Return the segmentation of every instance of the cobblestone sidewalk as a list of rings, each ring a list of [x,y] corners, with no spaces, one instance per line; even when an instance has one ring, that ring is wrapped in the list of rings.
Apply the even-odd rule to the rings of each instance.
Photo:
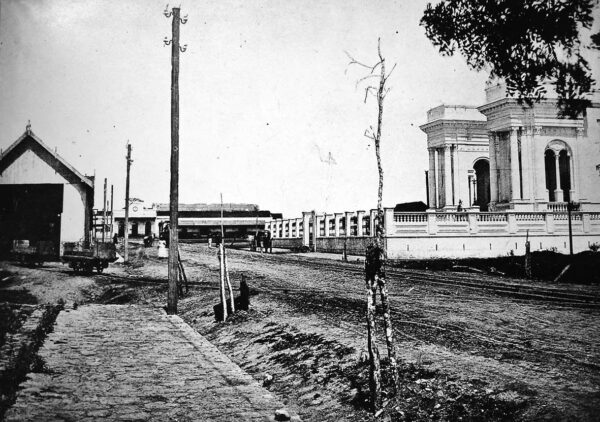
[[[42,373],[31,373],[20,387],[16,402],[6,415],[6,421],[42,421],[61,420],[65,421],[104,420],[209,421],[263,421],[274,420],[274,412],[283,406],[277,399],[177,316],[168,316],[160,309],[131,305],[89,305],[61,312],[57,319],[54,332],[49,335],[39,353],[46,365]]]

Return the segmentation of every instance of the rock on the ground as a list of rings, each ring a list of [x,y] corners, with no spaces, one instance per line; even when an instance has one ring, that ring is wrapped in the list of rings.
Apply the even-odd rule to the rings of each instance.
[[[278,421],[289,421],[291,418],[289,413],[286,409],[282,408],[281,409],[277,409],[275,412],[275,420]]]

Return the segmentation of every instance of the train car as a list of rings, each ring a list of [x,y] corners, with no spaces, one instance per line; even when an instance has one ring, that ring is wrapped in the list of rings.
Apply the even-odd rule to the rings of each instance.
[[[14,240],[11,250],[11,256],[13,260],[27,265],[40,266],[47,261],[52,261],[56,260],[57,252],[53,241],[39,241],[19,240]]]
[[[104,269],[108,267],[110,263],[116,261],[117,257],[116,250],[116,246],[111,242],[101,242],[97,241],[88,247],[83,243],[77,242],[65,243],[63,254],[61,258],[63,262],[68,263],[70,268],[77,272],[82,272],[91,273],[95,269],[98,273],[102,273]]]

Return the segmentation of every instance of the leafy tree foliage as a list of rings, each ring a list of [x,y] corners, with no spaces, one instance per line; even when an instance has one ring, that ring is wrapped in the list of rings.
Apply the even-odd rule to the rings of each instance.
[[[599,0],[443,0],[434,6],[429,2],[420,23],[425,29],[428,37],[443,55],[453,55],[457,50],[465,57],[469,66],[476,70],[488,69],[492,78],[502,78],[506,83],[508,92],[529,104],[545,97],[546,91],[543,84],[549,82],[554,84],[559,97],[559,105],[562,115],[574,117],[584,111],[590,102],[586,97],[595,84],[588,62],[581,54],[585,48],[599,48],[600,34],[593,34],[587,42],[582,38],[582,29],[590,29],[593,23],[593,10]]]

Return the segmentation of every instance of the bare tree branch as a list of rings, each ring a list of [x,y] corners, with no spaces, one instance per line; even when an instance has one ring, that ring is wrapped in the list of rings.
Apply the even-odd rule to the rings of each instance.
[[[377,91],[377,88],[373,86],[369,86],[365,88],[365,94],[364,103],[366,103],[367,97],[370,92],[375,96],[376,94],[371,91]]]
[[[356,82],[355,87],[356,89],[360,83],[367,79],[372,78],[377,78],[380,76],[376,74],[371,74],[366,76],[365,76],[361,78]]]
[[[391,70],[384,79],[384,85],[387,81],[387,80],[391,75],[395,69],[397,64],[398,63],[395,63]]]

